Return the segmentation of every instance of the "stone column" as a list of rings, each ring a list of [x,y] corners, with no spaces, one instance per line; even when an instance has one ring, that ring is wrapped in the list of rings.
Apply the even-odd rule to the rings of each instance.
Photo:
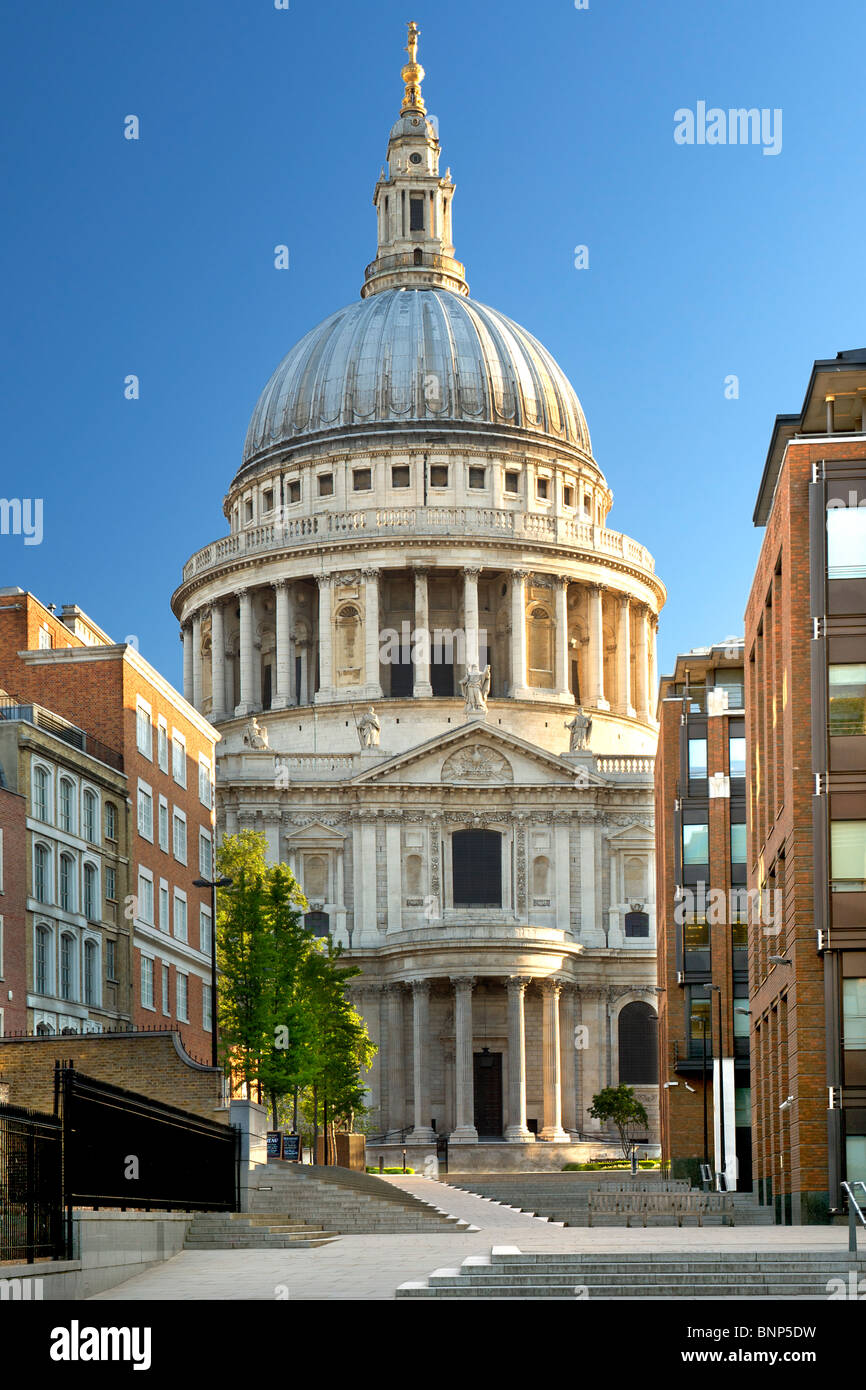
[[[557,930],[569,933],[571,926],[571,914],[570,835],[570,820],[555,823],[554,830],[554,847],[555,901],[556,923]]]
[[[561,1053],[562,1075],[562,1125],[566,1132],[577,1131],[575,1087],[575,992],[573,984],[567,983],[563,986],[561,1005]]]
[[[387,1047],[386,1051],[387,1073],[387,1128],[400,1130],[404,1127],[405,1115],[403,1060],[404,1053],[403,1040],[403,983],[395,982],[385,985],[387,1008]]]
[[[567,596],[569,580],[565,575],[556,579],[555,603],[556,609],[555,644],[555,694],[573,704],[573,697],[570,689],[568,635]]]
[[[475,981],[473,977],[454,977],[452,981],[455,991],[455,1073],[456,1093],[455,1097],[456,1125],[450,1137],[450,1143],[474,1143],[478,1141],[478,1135],[474,1123],[474,1091],[472,1013],[472,992]]]
[[[592,583],[589,587],[589,634],[588,667],[589,700],[590,706],[600,710],[609,710],[610,706],[605,696],[604,681],[604,643],[603,620],[603,586]]]
[[[561,1057],[559,1006],[562,984],[556,980],[547,979],[542,982],[543,1004],[543,1096],[544,1126],[539,1136],[541,1140],[552,1142],[568,1142],[569,1137],[562,1128],[561,1117],[562,1112]]]
[[[274,689],[272,693],[272,708],[281,709],[288,707],[291,702],[291,640],[292,618],[290,592],[290,582],[284,579],[275,582],[275,630],[276,644],[274,680]]]
[[[630,601],[628,595],[621,595],[619,602],[618,645],[618,691],[617,695],[619,712],[633,718],[635,713],[632,703],[631,678]]]
[[[427,572],[424,568],[415,567],[415,626],[416,634],[420,634],[420,642],[416,639],[413,679],[413,697],[420,698],[432,696],[432,688],[430,678],[430,648],[431,638],[429,626],[428,581]],[[477,625],[477,590],[476,592],[476,627]]]
[[[603,946],[607,944],[602,922],[600,899],[596,900],[596,849],[599,829],[595,822],[583,820],[579,828],[580,852],[580,925],[579,936],[581,943],[587,946]]]
[[[408,1136],[410,1142],[435,1143],[437,1135],[430,1124],[429,1077],[430,1058],[429,1053],[429,1007],[431,984],[430,979],[413,979],[411,983],[413,992],[413,1056],[414,1098],[414,1128]]]
[[[252,646],[252,682],[254,706],[256,710],[262,710],[263,706],[262,654],[262,640],[254,635]],[[255,631],[255,622],[252,623]]]
[[[402,900],[401,811],[385,812],[387,896],[387,929],[389,933],[399,932],[402,927]]]
[[[657,714],[658,672],[658,652],[657,647],[658,625],[658,616],[649,611],[650,632],[649,651],[649,714],[651,719],[655,719]]]
[[[226,719],[227,702],[226,697],[226,678],[224,616],[222,601],[218,599],[211,605],[211,679],[212,693],[210,722]]]
[[[465,662],[467,670],[473,664],[477,666],[479,661],[478,612],[478,583],[479,567],[464,567],[464,621],[465,643]]]
[[[239,664],[240,699],[234,714],[239,717],[251,714],[254,708],[252,595],[250,589],[242,589],[237,592],[240,613]]]
[[[181,625],[181,638],[183,645],[183,694],[186,701],[191,704],[193,703],[193,643],[191,623],[188,619]]]
[[[528,698],[530,692],[527,686],[526,599],[526,571],[514,570],[511,577],[511,697],[518,699]]]
[[[333,699],[332,648],[332,592],[330,575],[319,575],[317,579],[319,590],[319,612],[318,635],[319,657],[319,690],[315,693],[314,702],[319,704]]]
[[[507,981],[508,1013],[508,1073],[509,1077],[508,1120],[505,1135],[506,1141],[518,1143],[534,1142],[534,1138],[526,1123],[526,1060],[524,995],[530,981],[528,977],[510,976]]]
[[[636,683],[635,702],[637,717],[646,720],[649,716],[649,660],[647,622],[647,607],[639,604],[637,612],[636,641]]]
[[[365,588],[364,610],[365,618],[365,699],[381,699],[383,694],[380,679],[380,665],[379,661],[380,641],[379,590],[379,571],[373,567],[362,571]]]
[[[194,614],[192,618],[192,656],[193,690],[192,705],[201,712],[202,704],[202,670],[201,629],[202,613],[200,608]]]

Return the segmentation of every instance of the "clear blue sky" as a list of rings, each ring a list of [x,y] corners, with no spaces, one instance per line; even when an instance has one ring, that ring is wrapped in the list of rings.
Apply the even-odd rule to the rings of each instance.
[[[3,249],[5,448],[0,495],[44,498],[44,541],[37,547],[0,535],[1,580],[31,589],[46,602],[77,602],[118,641],[134,633],[145,656],[179,684],[180,646],[168,602],[188,553],[226,531],[220,502],[240,459],[246,424],[261,387],[296,338],[356,295],[376,241],[371,195],[400,99],[406,20],[419,20],[428,110],[439,118],[444,157],[458,185],[453,214],[457,255],[466,263],[473,296],[515,317],[548,346],[574,382],[587,414],[597,458],[615,493],[610,525],[646,543],[670,592],[659,635],[663,671],[678,651],[739,632],[760,535],[750,521],[774,414],[800,408],[812,360],[864,344],[863,0],[663,0],[590,0],[586,11],[569,1],[366,5],[295,0],[282,12],[269,0],[88,0],[83,4],[6,6],[2,22],[6,148]],[[697,105],[783,109],[782,153],[765,157],[759,147],[675,145],[674,111]],[[290,245],[291,270],[273,269],[275,244]],[[127,373],[141,377],[141,400],[123,400]],[[122,138],[128,113],[141,119],[139,142]],[[589,270],[573,268],[575,245],[589,246]],[[724,379],[739,376],[740,399],[725,400]]]

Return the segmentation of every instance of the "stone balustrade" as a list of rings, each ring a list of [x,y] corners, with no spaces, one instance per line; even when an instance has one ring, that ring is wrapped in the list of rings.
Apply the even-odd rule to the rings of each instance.
[[[609,556],[654,575],[654,560],[645,547],[623,534],[576,519],[506,509],[463,506],[374,508],[344,512],[323,512],[284,519],[252,527],[213,542],[196,552],[183,568],[183,582],[237,558],[308,545],[317,541],[366,538],[485,536],[499,536],[574,547],[601,556]]]

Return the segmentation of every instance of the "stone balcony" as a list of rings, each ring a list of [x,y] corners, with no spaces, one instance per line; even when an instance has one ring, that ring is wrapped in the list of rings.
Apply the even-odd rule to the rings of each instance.
[[[192,556],[183,569],[183,582],[246,556],[260,555],[333,543],[374,540],[445,538],[452,542],[496,538],[532,545],[568,546],[599,559],[611,558],[649,576],[655,576],[654,559],[643,545],[620,533],[573,518],[506,509],[469,506],[415,507],[410,506],[333,512],[323,511],[251,527],[208,544]]]
[[[277,749],[217,752],[216,777],[218,785],[237,782],[267,784],[285,788],[289,783],[318,781],[337,782],[349,779],[371,766],[385,762],[402,750],[359,750],[352,752],[283,752]],[[655,760],[653,755],[583,755],[579,764],[610,782],[652,786]],[[564,761],[577,761],[568,755],[562,755]]]

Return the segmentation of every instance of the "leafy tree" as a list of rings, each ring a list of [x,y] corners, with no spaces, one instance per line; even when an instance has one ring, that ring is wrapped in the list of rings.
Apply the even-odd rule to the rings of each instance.
[[[272,977],[274,962],[274,945],[272,935],[267,929],[266,886],[268,867],[265,858],[267,843],[264,835],[246,830],[236,836],[226,837],[217,854],[217,873],[233,878],[233,886],[221,893],[217,927],[217,962],[220,973],[218,997],[218,1025],[221,1053],[224,1061],[243,1077],[249,1099],[253,1082],[258,1082],[263,1048],[269,1035],[270,1011],[267,983]]]
[[[341,948],[317,937],[304,925],[305,895],[286,864],[268,865],[266,837],[247,830],[225,839],[217,854],[218,872],[233,878],[233,887],[223,892],[217,930],[217,952],[220,969],[219,1024],[223,1058],[243,1077],[248,1097],[253,1083],[267,1093],[275,1128],[288,1096],[296,1089],[304,1090],[305,1110],[312,1113],[313,1141],[317,1138],[320,1104],[327,1107],[330,1131],[338,1124],[352,1126],[355,1113],[362,1111],[365,1093],[360,1071],[370,1065],[375,1051],[362,1020],[345,997],[345,983],[360,972],[357,967],[340,965]]]
[[[588,1109],[589,1114],[602,1122],[611,1121],[618,1132],[624,1157],[629,1158],[634,1142],[633,1134],[635,1129],[645,1129],[648,1125],[647,1113],[641,1102],[636,1099],[633,1088],[621,1083],[618,1087],[605,1087],[593,1097],[592,1105]]]

